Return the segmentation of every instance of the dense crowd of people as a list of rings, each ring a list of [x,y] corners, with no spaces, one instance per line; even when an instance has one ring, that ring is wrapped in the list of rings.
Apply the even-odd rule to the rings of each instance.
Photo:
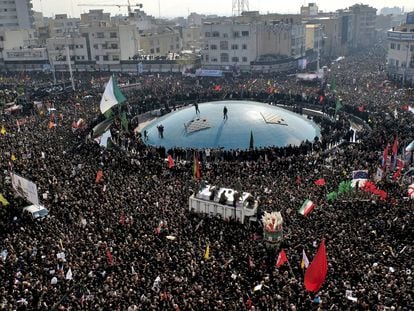
[[[11,204],[0,207],[0,310],[333,310],[413,310],[413,203],[407,197],[407,187],[402,178],[392,180],[390,167],[377,186],[389,194],[385,200],[356,191],[345,195],[332,202],[326,199],[326,194],[337,189],[341,181],[351,179],[352,170],[368,170],[372,179],[381,163],[383,149],[398,137],[400,150],[412,140],[413,114],[403,109],[414,100],[409,91],[384,82],[387,74],[378,66],[385,62],[384,51],[379,45],[370,50],[351,56],[330,66],[325,86],[301,83],[291,76],[246,76],[217,79],[197,79],[171,75],[147,76],[118,75],[118,83],[139,83],[140,87],[128,94],[127,108],[130,124],[135,116],[162,107],[166,113],[183,105],[230,98],[247,98],[299,108],[308,103],[332,116],[318,120],[322,130],[321,140],[283,148],[221,151],[217,150],[200,151],[201,180],[193,178],[192,151],[146,146],[139,135],[122,131],[119,123],[113,124],[113,148],[103,148],[92,140],[85,140],[85,133],[71,130],[73,122],[80,118],[93,122],[100,113],[98,108],[103,82],[108,80],[108,74],[77,73],[77,91],[46,94],[42,99],[46,107],[54,107],[57,112],[50,113],[47,109],[33,110],[29,116],[3,116],[0,124],[5,130],[0,135],[0,191]],[[266,247],[261,237],[262,229],[259,223],[244,225],[229,219],[203,217],[188,211],[188,197],[199,189],[202,180],[215,185],[248,191],[259,200],[261,210],[281,211],[284,221],[283,242],[275,249]],[[10,170],[36,183],[40,200],[51,212],[43,221],[30,221],[22,217],[22,208],[29,203],[14,193],[9,178]],[[312,259],[322,238],[326,242],[329,265],[327,279],[318,293],[307,292],[303,284],[304,272],[300,265],[303,249]],[[51,78],[42,74],[17,76],[11,74],[2,78],[3,88],[17,87],[23,82],[27,91]],[[349,116],[356,113],[368,125],[358,132],[358,143],[349,143]],[[296,211],[307,197],[317,204],[315,210],[305,218]],[[281,247],[286,251],[289,264],[276,268],[275,262]],[[339,98],[346,108],[330,114]],[[169,168],[165,159],[168,152],[175,160],[175,167]],[[323,177],[327,184],[322,187],[313,183]],[[103,178],[96,183],[98,169],[103,171]],[[210,254],[207,260],[204,255],[207,243]],[[263,284],[261,290],[253,290],[257,284]]]

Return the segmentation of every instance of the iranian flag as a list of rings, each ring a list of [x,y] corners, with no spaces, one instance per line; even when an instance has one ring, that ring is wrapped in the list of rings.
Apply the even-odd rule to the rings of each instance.
[[[112,77],[111,77],[105,88],[100,104],[100,109],[102,113],[103,114],[113,107],[114,106],[123,102],[127,99],[125,97],[122,93],[120,89],[117,84],[116,80]]]
[[[299,210],[299,213],[306,217],[310,212],[314,209],[315,205],[311,200],[307,199],[302,205]]]

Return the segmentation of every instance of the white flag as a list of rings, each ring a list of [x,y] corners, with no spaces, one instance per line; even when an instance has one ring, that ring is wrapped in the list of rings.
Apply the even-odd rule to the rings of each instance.
[[[68,280],[72,280],[72,271],[70,267],[68,271],[67,271],[65,279]]]

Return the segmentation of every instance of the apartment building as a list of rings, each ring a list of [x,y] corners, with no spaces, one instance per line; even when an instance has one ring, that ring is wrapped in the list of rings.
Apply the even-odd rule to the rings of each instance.
[[[353,29],[354,47],[366,47],[370,46],[374,43],[376,36],[375,29],[376,13],[376,9],[367,5],[360,4],[356,4],[348,8],[353,15]]]
[[[56,37],[65,37],[74,35],[79,33],[80,23],[80,19],[78,18],[70,18],[65,14],[57,14],[53,20],[52,18],[49,22],[50,36],[51,38]]]
[[[388,73],[392,79],[400,81],[404,84],[414,85],[414,12],[412,12],[407,14],[406,23],[394,28],[387,33],[388,46],[387,67]]]
[[[179,32],[174,29],[170,27],[164,27],[160,26],[157,28],[146,31],[140,32],[139,37],[139,42],[142,55],[149,55],[155,57],[165,56],[171,53],[180,53],[183,47],[183,43]]]
[[[111,64],[117,64],[122,60],[128,60],[138,53],[139,47],[138,35],[135,27],[131,25],[125,25],[102,21],[86,25],[81,25],[80,30],[81,36],[85,38],[88,55],[88,60],[95,61],[97,65]]]
[[[28,29],[33,28],[34,19],[31,0],[0,0],[0,30],[9,29],[7,30]]]

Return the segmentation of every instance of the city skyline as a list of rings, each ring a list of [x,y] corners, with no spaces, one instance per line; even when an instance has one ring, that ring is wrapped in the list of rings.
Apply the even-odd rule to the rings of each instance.
[[[148,14],[157,17],[167,17],[167,18],[188,16],[189,13],[194,12],[201,14],[231,15],[232,0],[214,0],[204,2],[193,0],[161,0],[157,1],[151,0],[130,0],[131,6],[139,3],[143,4],[143,10]],[[91,9],[102,9],[106,12],[110,12],[111,15],[126,14],[127,10],[126,6],[119,8],[115,6],[121,4],[128,4],[127,0],[120,1],[108,0],[103,1],[89,0],[63,0],[59,1],[47,0],[32,0],[34,10],[42,12],[44,16],[52,17],[57,14],[67,14],[73,17],[79,17],[81,13],[87,12]],[[281,5],[271,0],[249,0],[249,9],[253,11],[259,11],[263,14],[270,13],[285,13],[298,14],[302,5],[307,5],[309,1],[305,1],[297,0]],[[405,11],[413,10],[412,0],[398,1],[382,1],[368,0],[361,3],[367,4],[379,10],[384,7],[404,7]],[[353,0],[345,0],[340,3],[326,0],[315,1],[321,11],[328,12],[346,8],[360,2]],[[116,4],[114,7],[99,7],[99,4]],[[91,4],[91,7],[81,6],[77,6],[80,4]]]

